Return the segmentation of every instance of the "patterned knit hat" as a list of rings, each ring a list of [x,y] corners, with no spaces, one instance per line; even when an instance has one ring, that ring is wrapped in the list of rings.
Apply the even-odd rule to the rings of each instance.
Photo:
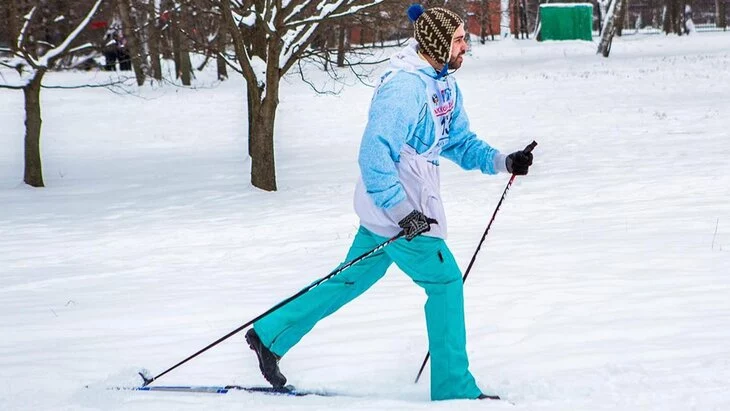
[[[452,37],[454,33],[463,22],[459,15],[447,9],[436,7],[426,10],[419,4],[412,4],[408,10],[408,16],[414,23],[415,38],[423,52],[434,59],[438,64],[444,64],[448,62],[450,57]]]

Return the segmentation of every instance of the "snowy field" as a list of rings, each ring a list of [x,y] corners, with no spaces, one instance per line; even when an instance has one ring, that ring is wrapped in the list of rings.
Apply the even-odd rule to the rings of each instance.
[[[610,59],[597,58],[593,42],[541,43],[511,40],[476,46],[458,75],[474,130],[506,153],[539,141],[530,175],[516,179],[465,286],[470,367],[484,391],[496,393],[514,403],[471,401],[428,402],[428,372],[417,386],[412,382],[427,348],[422,291],[396,268],[361,298],[323,322],[281,361],[282,372],[298,387],[338,392],[344,396],[291,398],[239,393],[215,395],[107,391],[103,388],[131,381],[142,366],[156,375],[339,265],[359,224],[351,206],[357,172],[356,156],[372,89],[362,85],[349,86],[339,96],[316,95],[293,76],[283,83],[276,138],[279,192],[258,191],[249,184],[243,85],[239,75],[215,87],[211,73],[199,74],[197,90],[168,85],[119,95],[102,89],[42,91],[45,189],[22,186],[23,93],[0,90],[0,410],[477,410],[730,410],[730,41],[730,33],[703,33],[686,37],[635,36],[615,40]],[[449,244],[464,270],[509,177],[464,172],[444,160],[443,188],[450,229]],[[159,384],[264,385],[254,357],[240,333],[159,380]],[[51,73],[46,85],[67,85],[104,78],[102,73]]]

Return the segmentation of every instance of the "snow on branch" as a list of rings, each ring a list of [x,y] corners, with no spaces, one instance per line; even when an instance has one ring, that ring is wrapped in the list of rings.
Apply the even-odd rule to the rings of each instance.
[[[296,3],[290,3],[284,6],[284,12],[289,14],[284,18],[285,23],[286,22],[290,20],[302,10],[308,4],[305,2],[298,2]],[[291,11],[288,10],[289,7],[292,7]]]
[[[282,37],[284,44],[280,57],[280,67],[286,71],[309,45],[321,22],[347,16],[354,14],[363,9],[375,6],[383,2],[385,0],[370,0],[364,3],[359,0],[338,0],[333,2],[330,0],[320,0],[316,7],[317,12],[313,15],[304,19],[292,22],[285,23],[284,28],[289,29]],[[304,8],[307,5],[299,5]],[[290,16],[297,13],[294,11]]]
[[[93,48],[95,46],[91,43],[88,43],[88,42],[84,44],[73,48],[69,50],[69,53],[75,53],[89,48]]]
[[[235,11],[231,10],[231,13],[235,22],[238,27],[242,26],[240,25],[251,27],[255,24],[255,20],[256,16],[255,12],[251,9],[252,10],[242,11],[247,14],[245,17]]]
[[[291,33],[287,33],[283,38],[285,45],[282,49],[280,57],[281,67],[285,69],[291,66],[296,59],[296,56],[307,47],[310,42],[310,39],[318,27],[319,24],[311,24],[308,26],[303,26],[296,29]]]
[[[104,0],[96,0],[96,1],[84,18],[79,24],[66,38],[60,45],[50,50],[44,55],[43,55],[39,61],[39,65],[42,67],[48,67],[50,61],[61,55],[67,51],[70,45],[78,36],[82,32],[98,9]]]
[[[225,23],[231,31],[234,47],[239,65],[235,70],[243,73],[245,78],[257,78],[255,71],[253,69],[252,61],[243,38],[238,29],[240,26],[239,24],[241,20],[237,20],[235,16],[241,16],[232,10],[232,6],[236,6],[236,0],[223,0],[219,3]],[[234,67],[227,59],[226,60],[230,67]]]
[[[37,9],[37,6],[34,6],[24,17],[24,23],[22,28],[18,36],[16,46],[18,50],[22,49],[27,31],[31,21],[34,14]]]
[[[329,5],[327,0],[322,0],[320,4],[317,6],[318,14],[298,21],[290,21],[284,24],[287,27],[294,27],[302,25],[321,22],[327,20],[345,17],[355,14],[361,10],[375,6],[383,2],[385,0],[371,0],[365,4],[355,4],[360,2],[356,0],[340,0]],[[290,14],[289,18],[296,14],[299,10],[298,10]]]

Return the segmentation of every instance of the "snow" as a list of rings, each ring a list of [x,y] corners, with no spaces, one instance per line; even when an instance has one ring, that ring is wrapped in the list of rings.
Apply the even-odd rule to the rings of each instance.
[[[533,139],[539,141],[530,175],[517,178],[500,211],[465,286],[470,367],[481,387],[514,402],[428,401],[428,370],[418,385],[412,383],[427,348],[420,289],[396,268],[367,293],[319,325],[281,361],[282,370],[297,387],[342,392],[348,396],[285,398],[249,394],[193,395],[105,390],[107,386],[135,384],[135,370],[144,367],[157,374],[234,329],[339,265],[359,224],[350,206],[357,173],[356,157],[372,89],[362,85],[349,86],[338,96],[316,95],[293,74],[282,83],[276,133],[278,192],[264,192],[250,187],[242,79],[237,76],[216,86],[214,67],[198,76],[195,90],[169,85],[117,95],[102,89],[43,90],[43,149],[45,189],[22,185],[23,103],[21,91],[0,90],[0,273],[0,410],[447,410],[692,410],[730,410],[730,233],[730,149],[727,144],[730,113],[730,34],[700,32],[691,36],[634,36],[615,39],[610,59],[597,57],[594,43],[502,40],[475,47],[458,74],[473,128],[503,151],[521,149]],[[450,229],[449,246],[465,269],[509,176],[482,176],[443,162],[442,182]],[[240,333],[158,380],[160,384],[265,384]],[[47,86],[99,82],[108,72],[47,73]]]
[[[234,11],[230,11],[234,17],[234,19],[239,25],[243,25],[251,27],[255,24],[256,18],[256,14],[253,12],[248,13],[246,17],[244,17]]]
[[[304,24],[298,25],[291,29],[287,30],[285,34],[282,37],[283,46],[280,53],[280,60],[279,67],[283,69],[298,50],[300,50],[307,41],[314,33],[320,23],[314,23],[309,25]]]
[[[257,56],[252,56],[250,60],[251,67],[253,71],[256,76],[257,82],[260,88],[265,88],[266,82],[266,78],[267,64],[264,60]]]
[[[540,4],[540,8],[564,8],[585,7],[593,7],[593,3],[546,3],[544,4]]]

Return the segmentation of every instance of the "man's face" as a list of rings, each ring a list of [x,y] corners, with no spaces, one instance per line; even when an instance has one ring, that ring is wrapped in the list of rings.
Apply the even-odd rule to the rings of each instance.
[[[459,69],[463,62],[463,55],[467,52],[468,46],[465,40],[465,31],[463,23],[457,29],[452,37],[451,49],[451,53],[449,61],[449,69]]]

